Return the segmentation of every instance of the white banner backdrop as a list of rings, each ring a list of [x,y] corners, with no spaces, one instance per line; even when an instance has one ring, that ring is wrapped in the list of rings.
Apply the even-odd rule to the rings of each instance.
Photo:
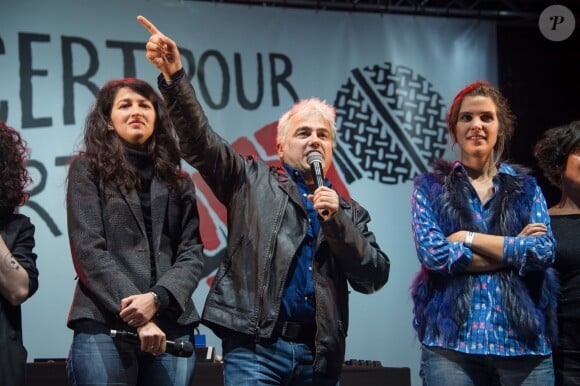
[[[351,320],[347,345],[347,359],[380,360],[384,366],[411,367],[413,384],[418,385],[419,345],[411,326],[410,282],[418,267],[410,230],[410,199],[413,177],[426,169],[433,158],[452,157],[444,125],[445,112],[452,97],[464,85],[476,79],[497,80],[495,25],[490,22],[409,16],[301,10],[168,1],[4,0],[0,1],[0,118],[21,131],[31,150],[30,171],[34,179],[31,201],[21,210],[35,223],[40,281],[39,291],[23,305],[24,338],[30,361],[36,358],[65,358],[72,336],[65,324],[75,280],[67,239],[64,199],[68,158],[79,148],[84,119],[97,89],[110,79],[135,76],[155,84],[157,72],[144,57],[144,44],[149,35],[135,19],[139,13],[146,16],[181,46],[185,66],[215,129],[243,153],[256,153],[264,158],[275,158],[273,123],[296,99],[317,96],[337,106],[339,137],[334,170],[329,176],[342,193],[352,196],[370,211],[373,219],[370,226],[392,261],[391,277],[385,288],[373,295],[351,294]],[[206,276],[193,297],[201,311],[219,254],[224,246],[224,214],[193,169],[187,166],[198,186],[203,225],[202,233],[208,254]],[[208,343],[221,352],[219,341],[202,325],[201,332],[208,335]]]

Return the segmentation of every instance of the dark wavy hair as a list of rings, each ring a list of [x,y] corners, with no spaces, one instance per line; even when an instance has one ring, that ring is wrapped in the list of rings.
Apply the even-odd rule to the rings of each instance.
[[[123,186],[128,190],[141,188],[140,175],[128,159],[125,142],[111,128],[111,114],[115,98],[119,90],[127,87],[147,99],[153,104],[156,115],[154,130],[152,135],[145,144],[145,151],[152,155],[155,176],[167,185],[171,191],[178,191],[178,179],[184,177],[180,164],[180,153],[172,123],[169,118],[164,100],[157,94],[150,84],[142,80],[134,78],[110,80],[98,92],[96,100],[85,121],[84,136],[84,143],[85,149],[81,154],[87,157],[92,171],[99,176],[101,188],[108,186]]]
[[[25,204],[31,194],[25,190],[26,186],[31,183],[31,179],[26,168],[26,164],[29,153],[26,143],[22,138],[18,131],[11,127],[0,121],[0,215],[3,216],[14,212],[16,208]]]
[[[496,111],[499,124],[497,141],[494,150],[493,160],[495,164],[499,163],[503,156],[506,148],[515,130],[515,117],[512,112],[507,100],[498,89],[487,82],[478,80],[464,87],[455,97],[450,107],[447,117],[448,128],[453,141],[456,142],[456,129],[461,105],[465,97],[470,96],[481,96],[488,97],[492,100],[496,107]]]
[[[580,121],[573,121],[568,124],[552,128],[544,132],[543,136],[536,144],[534,150],[534,155],[538,162],[538,164],[547,180],[556,187],[560,189],[561,185],[562,176],[566,168],[567,160],[569,155],[574,152],[580,151]]]

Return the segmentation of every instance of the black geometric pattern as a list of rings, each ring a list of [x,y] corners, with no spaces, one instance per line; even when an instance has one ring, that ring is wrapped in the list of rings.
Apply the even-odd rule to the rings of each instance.
[[[352,70],[347,82],[338,90],[334,104],[336,108],[338,133],[340,147],[336,149],[337,161],[348,183],[363,176],[386,184],[395,184],[410,180],[420,173],[427,171],[432,161],[442,157],[447,147],[448,140],[445,121],[446,107],[441,96],[425,78],[408,68],[384,63],[384,64]]]

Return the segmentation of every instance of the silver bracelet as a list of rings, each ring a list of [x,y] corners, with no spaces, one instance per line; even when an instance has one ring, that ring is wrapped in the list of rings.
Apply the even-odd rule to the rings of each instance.
[[[465,239],[464,244],[466,247],[471,248],[475,233],[471,231],[468,231]]]

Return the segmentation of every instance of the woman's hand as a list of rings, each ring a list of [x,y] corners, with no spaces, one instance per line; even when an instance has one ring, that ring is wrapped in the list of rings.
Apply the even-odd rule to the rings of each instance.
[[[522,229],[518,235],[518,237],[535,236],[540,236],[545,235],[547,231],[547,226],[543,223],[531,223],[529,224],[528,224]]]
[[[141,345],[140,346],[141,351],[148,352],[154,355],[159,355],[165,352],[166,348],[166,336],[164,332],[153,322],[149,322],[141,327],[137,328],[138,333]]]
[[[124,322],[135,328],[140,327],[144,325],[151,320],[158,310],[158,305],[156,304],[154,295],[151,291],[147,293],[129,296],[121,300],[121,307],[120,316]]]

